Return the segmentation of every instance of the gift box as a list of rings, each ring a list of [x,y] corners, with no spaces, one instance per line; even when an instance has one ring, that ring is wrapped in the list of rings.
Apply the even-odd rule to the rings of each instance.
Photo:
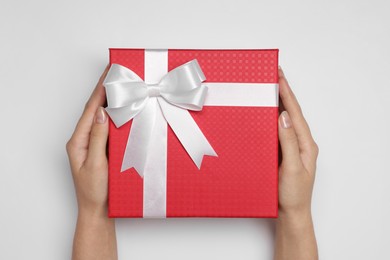
[[[229,50],[129,49],[110,49],[110,70],[104,83],[106,90],[108,105],[106,109],[110,117],[109,132],[109,217],[163,218],[170,217],[278,217],[278,49]]]

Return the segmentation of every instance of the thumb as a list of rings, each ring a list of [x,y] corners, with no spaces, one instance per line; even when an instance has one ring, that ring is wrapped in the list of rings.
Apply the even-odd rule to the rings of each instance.
[[[282,153],[282,163],[288,167],[297,166],[299,165],[301,161],[299,147],[298,139],[290,117],[287,111],[283,111],[279,117],[279,139],[281,147]]]
[[[108,124],[107,115],[103,107],[98,107],[95,113],[94,122],[91,130],[89,144],[87,160],[89,163],[94,164],[97,162],[105,162],[107,157],[106,156],[106,147],[108,135]]]

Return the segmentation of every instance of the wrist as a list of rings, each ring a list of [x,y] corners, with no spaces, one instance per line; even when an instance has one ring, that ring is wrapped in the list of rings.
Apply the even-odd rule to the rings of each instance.
[[[291,227],[296,228],[300,228],[308,225],[312,225],[312,216],[310,208],[306,208],[308,209],[292,210],[286,210],[280,209],[279,212],[278,222]]]
[[[79,207],[78,210],[78,218],[81,219],[87,219],[91,221],[96,221],[109,220],[108,215],[107,207]]]

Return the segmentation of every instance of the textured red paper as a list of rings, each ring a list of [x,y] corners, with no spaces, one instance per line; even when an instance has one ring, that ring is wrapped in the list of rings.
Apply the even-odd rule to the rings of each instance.
[[[167,217],[277,217],[278,207],[278,148],[277,129],[278,107],[249,107],[205,106],[201,112],[190,112],[194,119],[217,153],[218,157],[205,156],[199,171],[169,127],[168,129],[167,208]],[[168,50],[168,70],[172,69],[196,58],[209,82],[278,83],[278,50]],[[130,129],[131,121],[118,129],[110,121],[109,148],[109,217],[142,217],[143,207],[143,181],[133,168],[121,173],[120,168]],[[132,70],[142,78],[144,77],[144,49],[110,49],[110,62],[120,64]]]

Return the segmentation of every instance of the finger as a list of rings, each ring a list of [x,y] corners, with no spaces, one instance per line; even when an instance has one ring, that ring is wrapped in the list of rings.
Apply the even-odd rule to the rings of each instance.
[[[283,100],[280,99],[279,102],[279,114],[280,114],[284,111],[286,110],[284,104],[283,105]]]
[[[69,155],[72,162],[80,166],[86,158],[89,141],[89,137],[93,123],[96,109],[101,106],[105,104],[105,92],[103,82],[107,73],[109,69],[109,65],[108,65],[99,80],[86,105],[82,115],[68,144],[72,151]]]
[[[301,150],[301,151],[306,152],[309,150],[314,142],[308,125],[304,117],[301,109],[299,104],[286,79],[282,69],[279,66],[279,89],[281,100],[286,110],[289,114],[294,125],[294,128],[296,132]]]
[[[282,152],[282,164],[290,169],[295,172],[299,172],[299,168],[300,170],[302,165],[300,154],[298,138],[295,131],[293,124],[289,115],[287,111],[283,111],[279,117],[279,139]]]
[[[87,158],[85,164],[89,167],[101,168],[102,164],[106,165],[107,163],[106,149],[108,134],[108,124],[107,115],[103,107],[99,107],[96,111],[92,128],[90,136]]]
[[[85,106],[84,112],[83,113],[76,128],[75,132],[79,133],[83,133],[87,132],[87,139],[89,138],[89,134],[97,108],[104,105],[105,101],[105,92],[103,84],[105,78],[107,74],[109,69],[109,65],[107,65],[97,84],[88,101]]]

